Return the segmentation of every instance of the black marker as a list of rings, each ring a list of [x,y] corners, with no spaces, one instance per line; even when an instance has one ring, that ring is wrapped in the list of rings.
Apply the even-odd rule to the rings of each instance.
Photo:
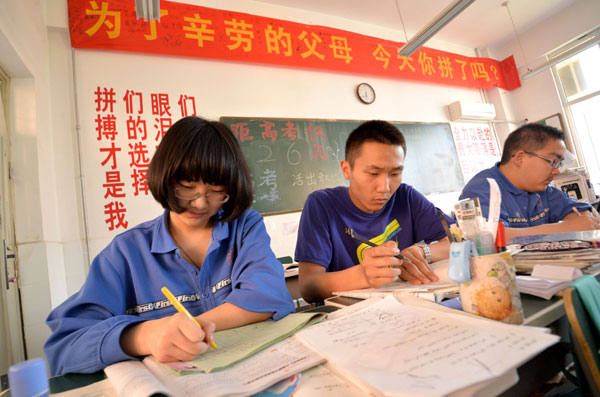
[[[359,241],[372,247],[378,247],[378,245],[370,241],[360,237],[354,234],[353,229],[350,229],[348,233],[349,235],[350,233],[351,237]],[[402,254],[397,254],[399,255],[395,255],[395,257],[402,260],[412,264],[413,262]]]

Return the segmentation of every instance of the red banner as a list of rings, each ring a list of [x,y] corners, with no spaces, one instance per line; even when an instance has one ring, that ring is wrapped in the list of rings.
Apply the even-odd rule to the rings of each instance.
[[[403,43],[396,42],[322,26],[306,25],[293,22],[258,16],[166,1],[161,0],[160,21],[136,20],[134,0],[87,1],[68,0],[71,45],[80,48],[102,49],[259,63],[372,75],[390,78],[415,80],[437,84],[483,89],[497,86],[510,91],[521,86],[513,56],[501,61],[485,58],[468,57],[424,47],[409,57],[400,57],[396,54]]]

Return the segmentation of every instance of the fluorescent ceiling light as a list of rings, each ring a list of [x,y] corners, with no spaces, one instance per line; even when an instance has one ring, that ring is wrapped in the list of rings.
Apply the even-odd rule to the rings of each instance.
[[[418,50],[421,46],[452,20],[466,8],[476,0],[455,0],[432,21],[427,25],[402,47],[398,50],[398,55],[408,57]]]
[[[546,62],[534,68],[529,70],[519,77],[521,80],[525,80],[547,69],[552,67],[561,62],[597,44],[600,39],[600,29],[596,29],[579,37],[573,42],[563,51],[555,51]]]
[[[151,21],[156,20],[160,21],[160,0],[135,0],[136,14],[137,19],[143,18],[144,20]]]

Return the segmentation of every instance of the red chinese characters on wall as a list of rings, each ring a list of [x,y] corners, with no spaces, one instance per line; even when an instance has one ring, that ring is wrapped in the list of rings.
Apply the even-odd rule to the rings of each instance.
[[[520,87],[517,69],[512,56],[502,61],[485,58],[469,57],[424,47],[409,57],[401,57],[397,55],[399,48],[405,43],[396,42],[322,26],[309,25],[259,16],[161,0],[160,21],[155,20],[151,22],[136,19],[134,2],[129,0],[68,0],[71,43],[73,47],[102,49],[248,62],[345,72],[421,81],[439,84],[483,89],[497,86],[509,90]]]
[[[117,93],[114,88],[97,86],[93,94],[95,106],[95,135],[101,160],[99,166],[103,169],[104,179],[102,185],[104,203],[103,207],[104,221],[109,231],[128,228],[126,198],[145,197],[149,195],[146,177],[151,155],[172,123],[171,102],[168,94],[162,93],[145,93],[127,89],[124,93]],[[177,118],[196,114],[195,97],[182,94],[176,100],[178,111]],[[118,119],[117,114],[126,115]],[[123,146],[118,142],[126,142]]]
[[[487,124],[452,123],[452,132],[457,152],[465,183],[482,170],[492,167],[500,158],[501,154],[493,132]]]

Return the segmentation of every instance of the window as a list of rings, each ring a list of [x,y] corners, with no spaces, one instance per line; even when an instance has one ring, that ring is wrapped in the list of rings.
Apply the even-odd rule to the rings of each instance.
[[[580,157],[587,169],[596,194],[600,194],[600,73],[600,45],[597,41],[589,48],[559,63],[554,66],[555,75],[558,79],[561,97],[573,130],[573,134]]]

